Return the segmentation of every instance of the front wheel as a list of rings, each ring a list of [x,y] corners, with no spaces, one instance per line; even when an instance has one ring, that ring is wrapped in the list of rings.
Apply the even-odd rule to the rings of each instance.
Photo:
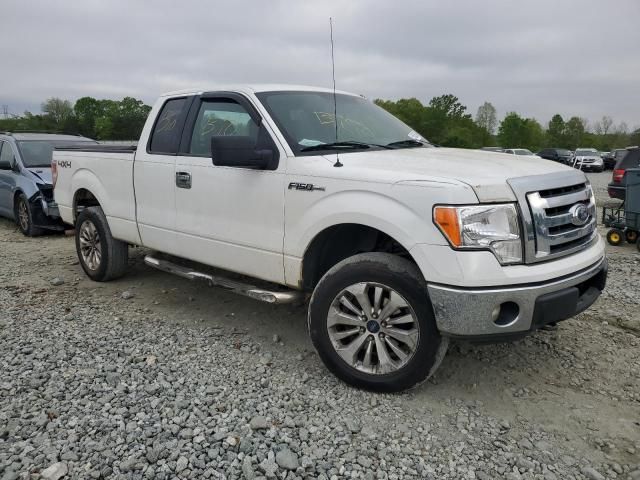
[[[24,194],[20,194],[17,198],[17,201],[15,205],[15,217],[19,228],[22,233],[27,236],[37,236],[43,233],[42,229],[33,225],[33,214],[27,198]]]
[[[365,253],[348,258],[331,268],[318,283],[310,301],[308,321],[311,339],[322,360],[330,371],[343,381],[357,387],[375,391],[394,392],[409,388],[425,380],[437,369],[447,349],[448,341],[439,334],[429,299],[425,281],[416,265],[401,257],[383,253]]]
[[[76,249],[80,263],[84,271],[94,281],[107,281],[121,277],[125,273],[128,263],[128,247],[127,243],[114,239],[112,235],[105,215],[100,207],[89,207],[82,210],[78,216],[76,223]]]

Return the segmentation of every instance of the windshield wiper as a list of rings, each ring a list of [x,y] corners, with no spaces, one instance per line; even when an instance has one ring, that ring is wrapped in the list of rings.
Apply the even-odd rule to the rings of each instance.
[[[425,145],[425,143],[420,141],[409,139],[405,139],[407,140],[403,140],[392,142],[387,144],[386,147],[391,148],[404,148],[417,147],[421,147]]]
[[[302,152],[322,150],[330,150],[353,149],[367,149],[372,147],[376,147],[388,149],[392,148],[391,146],[372,143],[359,142],[355,141],[338,141],[340,142],[327,143],[309,146],[305,147],[300,150]]]

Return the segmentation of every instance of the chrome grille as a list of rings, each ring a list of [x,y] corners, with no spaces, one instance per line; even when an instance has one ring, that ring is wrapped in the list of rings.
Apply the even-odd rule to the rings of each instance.
[[[582,173],[576,171],[555,174],[515,179],[509,181],[518,198],[523,218],[523,225],[525,232],[525,258],[527,263],[538,262],[576,253],[590,244],[597,238],[596,227],[596,208],[592,190]],[[585,208],[588,215],[581,220],[577,218],[579,211]]]

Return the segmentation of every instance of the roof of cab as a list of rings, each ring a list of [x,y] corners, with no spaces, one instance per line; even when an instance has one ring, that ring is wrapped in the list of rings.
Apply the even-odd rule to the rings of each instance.
[[[307,91],[332,93],[333,89],[329,88],[310,86],[282,84],[237,84],[235,85],[225,85],[209,86],[205,88],[196,88],[174,91],[162,94],[161,97],[185,95],[200,94],[207,92],[235,92],[248,94],[264,92],[285,91]],[[339,90],[335,93],[360,96],[353,93]]]

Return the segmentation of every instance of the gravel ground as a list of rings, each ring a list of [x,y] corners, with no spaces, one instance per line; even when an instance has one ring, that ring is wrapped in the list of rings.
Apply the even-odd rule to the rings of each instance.
[[[429,382],[410,392],[393,395],[370,394],[344,386],[325,370],[306,336],[305,308],[266,305],[151,270],[142,264],[143,249],[132,249],[131,274],[118,281],[99,285],[86,279],[77,263],[72,238],[54,235],[27,240],[9,222],[0,219],[0,479],[116,478],[120,479],[237,478],[496,479],[640,479],[640,256],[634,246],[609,247],[610,277],[606,292],[592,309],[551,332],[542,331],[516,343],[479,346],[454,341],[440,370]],[[605,196],[609,173],[590,175],[598,196]]]

